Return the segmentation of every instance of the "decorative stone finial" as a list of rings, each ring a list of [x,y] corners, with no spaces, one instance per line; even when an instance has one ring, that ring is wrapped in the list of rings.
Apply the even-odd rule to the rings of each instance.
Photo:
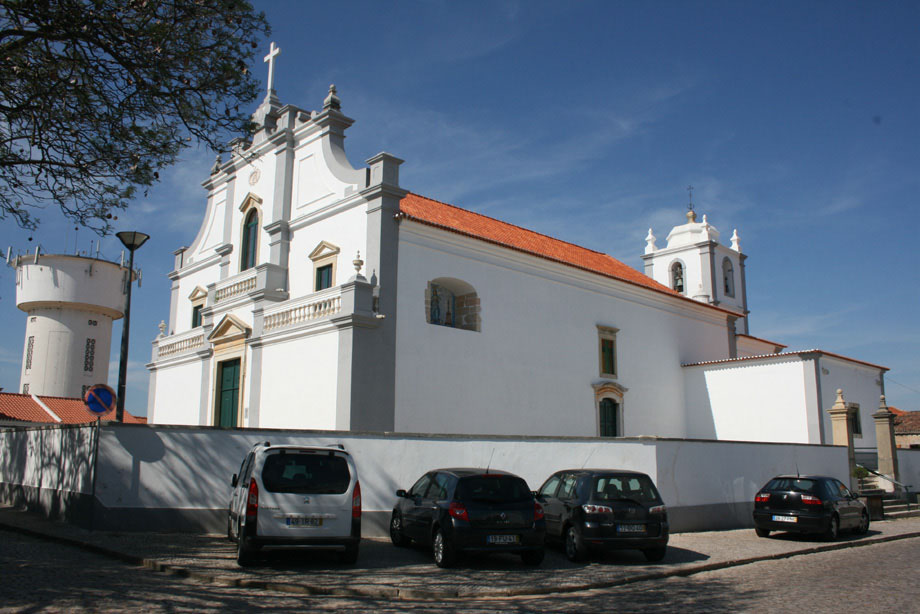
[[[216,156],[215,162],[210,171],[212,175],[217,173],[220,171],[220,167],[222,163],[222,157],[219,152]]]
[[[889,408],[888,408],[885,395],[880,395],[879,411],[890,412]]]
[[[657,238],[653,235],[652,228],[649,228],[646,238],[647,245],[645,249],[645,253],[647,254],[655,252],[657,248],[655,243]]]
[[[703,216],[702,222],[704,225],[708,225],[707,215],[705,213]]]
[[[158,326],[160,333],[160,337],[166,336],[165,335],[165,334],[167,326],[165,322],[162,319]]]
[[[341,109],[341,101],[337,95],[336,96],[337,91],[335,85],[331,84],[329,88],[329,93],[325,99],[323,109],[326,110],[330,109],[338,111]]]
[[[836,399],[832,409],[846,409],[846,404],[843,395],[843,390],[838,388],[836,391]]]
[[[691,208],[688,208],[686,215],[688,223],[695,223],[697,219],[695,211]]]
[[[740,238],[737,229],[734,229],[733,234],[731,238],[731,249],[737,252],[741,253],[740,242]]]
[[[361,267],[362,269],[364,262],[360,257],[360,251],[358,250],[355,260],[352,261],[356,271],[356,275],[360,275]]]

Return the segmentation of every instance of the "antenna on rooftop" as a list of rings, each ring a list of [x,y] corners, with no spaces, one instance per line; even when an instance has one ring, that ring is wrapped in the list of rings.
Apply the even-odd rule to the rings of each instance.
[[[491,466],[491,462],[492,458],[494,455],[495,448],[493,447],[489,460],[487,464],[486,473],[488,473]]]

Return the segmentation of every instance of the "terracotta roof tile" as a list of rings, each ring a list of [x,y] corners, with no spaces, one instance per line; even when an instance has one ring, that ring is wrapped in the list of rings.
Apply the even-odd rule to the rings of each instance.
[[[641,286],[682,299],[691,300],[629,266],[606,254],[585,248],[448,204],[424,197],[410,192],[399,202],[402,216],[417,222],[475,238],[598,274]]]
[[[0,418],[19,421],[41,423],[59,423],[50,415],[28,394],[4,393],[0,392]],[[79,424],[93,422],[97,417],[86,408],[81,398],[74,398],[43,396],[39,396],[40,401],[52,412],[59,417],[62,424]],[[145,424],[147,418],[134,416],[126,411],[124,423]],[[114,410],[102,416],[104,421],[114,420]]]
[[[920,411],[910,411],[896,415],[894,420],[895,434],[916,434],[920,433]]]

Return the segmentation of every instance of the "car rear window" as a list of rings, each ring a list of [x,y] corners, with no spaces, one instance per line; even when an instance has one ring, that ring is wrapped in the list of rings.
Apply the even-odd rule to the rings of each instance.
[[[808,493],[821,495],[820,482],[816,480],[800,478],[774,478],[765,486],[763,490],[771,491],[798,492]]]
[[[516,502],[525,501],[533,497],[524,479],[515,476],[497,475],[481,475],[461,478],[458,483],[456,497],[461,500],[493,503]]]
[[[627,499],[643,503],[650,503],[660,501],[660,495],[649,477],[644,475],[606,475],[593,477],[592,499],[606,501]]]
[[[284,492],[304,494],[341,494],[347,491],[350,481],[350,473],[346,459],[339,454],[289,452],[271,454],[265,458],[262,473],[262,480],[266,489],[271,492]]]

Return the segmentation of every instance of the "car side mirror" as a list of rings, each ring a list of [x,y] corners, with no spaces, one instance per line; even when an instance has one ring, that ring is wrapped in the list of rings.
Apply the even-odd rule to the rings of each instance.
[[[406,490],[402,489],[400,489],[396,491],[396,496],[400,498],[406,498],[407,494]]]
[[[233,474],[231,481],[231,485],[234,489],[237,486],[238,482],[238,478],[237,474]]]

